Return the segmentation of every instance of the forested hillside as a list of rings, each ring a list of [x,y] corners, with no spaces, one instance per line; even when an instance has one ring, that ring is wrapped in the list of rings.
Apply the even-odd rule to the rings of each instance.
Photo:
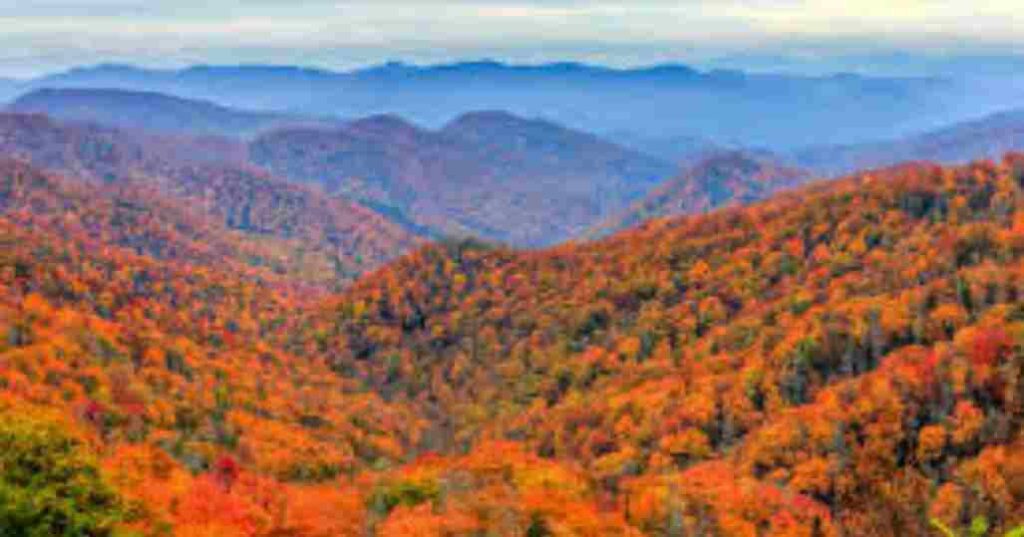
[[[578,236],[598,222],[626,207],[676,172],[672,164],[621,147],[584,132],[572,130],[547,121],[521,118],[506,112],[466,113],[437,131],[424,129],[393,116],[375,116],[351,122],[341,129],[283,129],[260,136],[249,145],[253,162],[280,176],[321,186],[328,192],[339,192],[436,236],[475,236],[522,246],[550,245]]]
[[[299,274],[275,267],[274,244],[208,213],[197,221],[190,204],[129,182],[104,185],[38,171],[18,160],[0,167],[0,361],[0,527],[29,527],[38,534],[275,536],[392,535],[1019,535],[1024,521],[1024,270],[1024,155],[957,168],[917,163],[804,188],[746,207],[658,220],[596,242],[525,252],[468,241],[432,244],[365,276],[339,295],[311,289]]]
[[[598,226],[598,231],[615,231],[638,225],[649,219],[685,215],[702,214],[718,208],[743,205],[764,199],[781,190],[794,187],[811,181],[813,177],[810,171],[787,165],[775,156],[739,151],[714,152],[684,168],[678,175],[664,182],[639,201],[631,205],[629,209]]]
[[[208,138],[163,136],[94,125],[57,122],[40,114],[0,114],[0,155],[21,158],[38,169],[63,174],[64,179],[88,189],[113,189],[124,187],[147,190],[149,201],[173,203],[261,241],[278,246],[275,257],[279,268],[312,283],[334,287],[409,250],[419,239],[400,225],[373,210],[344,197],[329,196],[320,191],[280,179],[248,163],[244,144],[221,138]]]
[[[0,512],[0,529],[16,527],[40,535],[105,535],[114,523],[143,529],[145,534],[206,535],[252,535],[271,521],[267,499],[280,496],[287,482],[325,480],[353,470],[356,460],[399,459],[401,438],[416,433],[418,420],[407,412],[392,409],[353,382],[331,374],[322,361],[290,355],[274,344],[272,335],[295,329],[294,309],[310,296],[304,284],[275,275],[272,243],[252,241],[166,201],[154,201],[152,193],[129,188],[97,189],[41,173],[18,162],[5,162],[0,173],[0,223],[2,291],[0,303],[0,384],[2,392],[0,439],[11,462],[0,471],[0,497],[11,500]],[[67,499],[72,490],[59,466],[48,484],[22,475],[33,471],[28,452],[63,449],[72,437],[90,473],[102,466],[102,480],[120,494],[94,509],[87,501]],[[14,416],[38,416],[39,425],[24,421],[25,432],[6,427]],[[46,431],[56,419],[61,433],[50,441],[31,432],[35,426]],[[30,500],[41,485],[57,491],[39,501]],[[326,489],[318,502],[344,496]],[[96,484],[79,493],[92,498]],[[51,464],[64,465],[62,455]]]
[[[338,370],[369,381],[385,397],[411,405],[435,423],[424,447],[443,450],[464,449],[485,438],[506,438],[523,442],[539,455],[583,466],[634,527],[653,533],[722,534],[845,532],[861,535],[927,534],[930,517],[959,528],[978,516],[1007,529],[1021,520],[1020,436],[1024,390],[1019,342],[1020,214],[1024,159],[1015,156],[1002,163],[958,168],[912,165],[784,195],[766,203],[699,217],[659,221],[601,242],[529,254],[468,248],[430,248],[358,282],[352,294],[326,313],[313,331],[332,334],[320,347]]]

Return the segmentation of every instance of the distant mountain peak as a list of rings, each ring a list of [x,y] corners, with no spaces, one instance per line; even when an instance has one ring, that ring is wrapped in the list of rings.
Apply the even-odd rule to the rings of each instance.
[[[435,67],[465,68],[468,69],[497,69],[509,67],[509,65],[503,62],[494,59],[486,58],[469,61],[457,62],[449,64],[442,64],[434,66]]]
[[[382,134],[397,134],[409,136],[415,136],[424,133],[424,130],[420,127],[395,114],[376,114],[350,122],[346,126],[347,130],[363,133]]]
[[[960,99],[959,88],[916,79],[838,76],[834,78],[708,70],[671,62],[642,66],[612,66],[574,61],[542,63],[508,62],[486,58],[470,61],[430,64],[396,61],[355,69],[335,70],[283,65],[200,65],[173,70],[149,69],[117,64],[106,64],[31,81],[21,88],[0,88],[0,96],[23,91],[25,87],[119,87],[148,90],[217,102],[226,106],[251,110],[285,110],[306,115],[355,118],[383,112],[396,113],[429,128],[439,127],[470,110],[501,108],[529,117],[541,117],[582,130],[601,133],[626,130],[665,138],[694,134],[718,144],[769,147],[779,152],[815,145],[849,144],[899,136],[934,126],[935,117],[950,114],[948,99]]]
[[[269,129],[292,124],[330,124],[328,120],[275,112],[261,112],[229,108],[205,99],[191,99],[146,90],[91,87],[43,87],[19,97],[8,108],[13,111],[43,113],[60,120],[101,124],[153,132],[227,135],[234,137],[244,137]]]
[[[548,142],[560,139],[603,144],[608,143],[588,132],[576,130],[561,124],[541,118],[527,118],[504,110],[483,110],[465,113],[457,117],[442,128],[440,133],[457,139],[483,141],[488,144],[502,143],[517,139],[536,139]]]
[[[479,110],[465,113],[455,118],[445,126],[445,129],[454,128],[470,125],[489,124],[503,124],[527,122],[533,121],[503,110]]]
[[[294,74],[328,76],[337,74],[323,69],[311,67],[288,65],[266,64],[211,65],[203,64],[189,67],[180,71],[181,74],[196,73],[203,73],[236,72],[252,74]]]
[[[31,91],[18,98],[11,106],[15,108],[26,103],[36,102],[42,99],[66,98],[71,99],[85,99],[104,98],[134,100],[145,100],[150,99],[178,103],[191,103],[223,109],[228,109],[213,102],[194,99],[185,99],[180,97],[152,91],[117,88],[73,88],[43,87]]]
[[[361,75],[371,74],[378,75],[383,74],[387,75],[398,74],[405,74],[413,72],[417,72],[421,69],[419,66],[398,60],[392,60],[382,64],[372,65],[352,71],[350,74]]]
[[[572,237],[607,215],[624,208],[676,171],[673,165],[621,147],[593,135],[543,120],[526,119],[505,111],[485,110],[461,115],[440,130],[422,128],[391,115],[378,115],[355,121],[336,131],[296,130],[271,132],[251,142],[249,154],[254,161],[276,174],[323,187],[325,191],[344,193],[390,215],[398,215],[438,236],[469,235],[526,246],[548,245]]]
[[[151,70],[134,65],[125,63],[113,63],[109,62],[77,67],[75,67],[69,70],[68,73],[108,72],[114,73],[121,72],[138,72]]]
[[[635,70],[642,73],[665,75],[669,74],[676,75],[687,75],[692,76],[700,74],[700,71],[687,65],[679,63],[663,63],[644,68],[639,68]]]

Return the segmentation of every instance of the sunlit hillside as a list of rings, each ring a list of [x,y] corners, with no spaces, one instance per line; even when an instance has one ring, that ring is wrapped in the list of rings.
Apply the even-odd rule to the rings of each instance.
[[[984,523],[993,536],[1014,531],[1024,520],[1024,358],[1021,353],[1024,313],[1018,305],[1024,249],[1024,157],[960,167],[909,165],[792,191],[748,207],[655,221],[597,242],[526,253],[464,241],[428,246],[357,281],[351,289],[331,296],[307,290],[292,277],[250,262],[267,244],[214,223],[197,227],[174,202],[149,193],[84,189],[15,161],[3,167],[0,274],[0,384],[2,392],[0,496],[8,507],[0,519],[84,535],[105,535],[112,527],[147,535],[686,535],[915,535],[946,528],[958,534]],[[27,465],[65,462],[80,470],[25,476]]]

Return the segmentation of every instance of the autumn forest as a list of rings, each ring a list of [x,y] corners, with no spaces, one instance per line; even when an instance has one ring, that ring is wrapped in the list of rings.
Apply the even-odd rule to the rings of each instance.
[[[142,535],[592,535],[926,535],[937,523],[966,536],[978,524],[1011,533],[1024,517],[1024,309],[1019,305],[1024,288],[1024,157],[1009,154],[1004,160],[957,167],[911,164],[790,191],[754,205],[698,216],[663,219],[593,242],[527,252],[460,239],[427,245],[336,292],[319,291],[283,260],[287,242],[257,240],[214,220],[202,220],[141,184],[90,185],[13,160],[2,165],[2,333],[0,359],[3,520],[47,525],[68,535],[98,535],[111,530]]]
[[[960,114],[965,87],[937,77],[845,74],[821,76],[695,69],[680,65],[617,69],[570,63],[523,66],[486,61],[418,67],[398,62],[350,72],[259,66],[146,69],[109,63],[31,79],[1,80],[0,179],[0,537],[1024,537],[1024,112],[993,102]]]

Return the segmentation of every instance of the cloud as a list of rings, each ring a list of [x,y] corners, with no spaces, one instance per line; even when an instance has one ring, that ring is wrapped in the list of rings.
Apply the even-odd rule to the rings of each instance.
[[[0,5],[0,48],[0,72],[50,69],[66,64],[111,59],[163,64],[197,61],[245,61],[260,57],[298,63],[309,57],[326,66],[343,66],[396,57],[437,61],[498,53],[513,59],[563,54],[559,59],[599,59],[622,64],[646,55],[652,59],[710,57],[752,49],[778,51],[898,48],[933,50],[937,47],[1019,47],[1024,41],[1024,17],[1015,0],[726,0],[634,0],[628,3],[597,0],[219,0],[34,0]]]

